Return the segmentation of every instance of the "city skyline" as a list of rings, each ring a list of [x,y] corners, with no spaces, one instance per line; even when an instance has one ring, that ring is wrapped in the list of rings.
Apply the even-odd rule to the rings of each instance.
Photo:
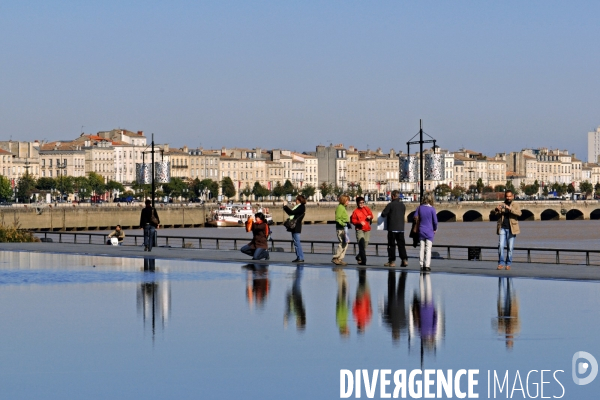
[[[359,147],[402,149],[419,128],[419,119],[423,119],[425,131],[438,139],[440,146],[453,149],[470,147],[487,154],[550,143],[586,158],[586,135],[600,124],[597,105],[599,99],[597,21],[600,4],[585,2],[506,2],[499,4],[456,2],[447,5],[433,2],[404,3],[384,1],[374,4],[345,2],[259,3],[245,2],[190,4],[184,2],[129,4],[111,1],[95,4],[33,2],[5,4],[0,19],[0,39],[4,57],[0,68],[4,77],[0,116],[0,134],[3,140],[42,140],[48,137],[72,137],[82,131],[95,132],[112,127],[135,127],[177,147],[219,147],[224,136],[238,147],[264,146],[309,151],[304,144],[342,143]]]

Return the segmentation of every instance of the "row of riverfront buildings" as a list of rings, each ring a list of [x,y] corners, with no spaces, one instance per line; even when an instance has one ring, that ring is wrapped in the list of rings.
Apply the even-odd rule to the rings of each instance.
[[[230,177],[239,192],[257,182],[271,190],[278,182],[283,185],[287,179],[300,190],[308,184],[318,189],[324,183],[347,190],[358,190],[359,185],[363,193],[382,196],[396,189],[406,194],[416,193],[420,182],[401,182],[399,178],[400,162],[398,157],[406,154],[393,150],[363,150],[342,144],[318,145],[315,150],[301,153],[283,149],[239,148],[204,149],[200,148],[174,148],[166,144],[156,144],[155,159],[170,162],[171,176],[186,180],[207,179],[217,181]],[[107,181],[117,181],[128,187],[136,180],[136,164],[150,162],[149,143],[142,130],[135,132],[122,129],[114,129],[93,134],[83,133],[74,139],[48,142],[0,141],[0,172],[14,184],[25,172],[37,178],[66,176],[79,177],[94,172],[100,175]],[[540,186],[551,185],[556,182],[576,185],[586,180],[595,185],[600,182],[600,164],[583,162],[567,150],[554,150],[547,148],[527,149],[488,156],[476,151],[461,149],[454,151],[439,149],[435,151],[443,156],[441,180],[424,182],[426,190],[431,190],[442,184],[467,188],[481,179],[485,186],[505,185],[509,179],[517,189],[523,183],[527,185],[538,181]]]

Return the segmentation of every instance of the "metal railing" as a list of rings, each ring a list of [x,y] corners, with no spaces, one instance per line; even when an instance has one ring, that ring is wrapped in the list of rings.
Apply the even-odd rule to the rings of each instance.
[[[600,250],[586,250],[546,248],[514,247],[513,261],[525,263],[564,264],[600,266]],[[170,236],[157,235],[157,246],[197,249],[222,250],[238,250],[249,242],[249,238],[181,236],[168,235]],[[432,257],[436,258],[454,260],[477,260],[496,261],[498,256],[498,246],[439,245],[434,243]],[[70,232],[40,232],[35,235],[44,239],[50,238],[59,243],[80,244],[105,244],[108,239],[108,233]],[[338,245],[338,241],[308,240],[302,240],[304,252],[310,254],[334,254]],[[271,243],[271,251],[284,251],[294,252],[293,240],[273,239]],[[387,256],[387,243],[371,242],[367,249],[367,255],[374,256]],[[125,238],[123,245],[128,246],[143,246],[143,234],[128,234]],[[418,249],[413,248],[408,242],[406,247],[409,257],[418,257]],[[349,243],[348,254],[358,255],[358,243]]]

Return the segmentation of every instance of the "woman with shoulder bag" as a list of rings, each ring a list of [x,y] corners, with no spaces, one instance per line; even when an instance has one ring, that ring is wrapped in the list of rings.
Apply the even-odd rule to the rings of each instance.
[[[296,254],[296,258],[293,262],[301,263],[304,262],[304,256],[300,240],[300,236],[302,228],[302,223],[306,210],[306,198],[302,195],[298,195],[295,200],[295,207],[291,208],[284,204],[283,210],[289,215],[288,219],[284,223],[284,225],[289,232],[291,232]]]
[[[424,271],[430,271],[431,253],[434,236],[437,230],[438,225],[437,214],[436,210],[433,206],[434,202],[434,196],[430,193],[426,193],[423,197],[422,203],[417,209],[414,216],[417,218],[418,230],[418,235],[420,243],[420,268]]]

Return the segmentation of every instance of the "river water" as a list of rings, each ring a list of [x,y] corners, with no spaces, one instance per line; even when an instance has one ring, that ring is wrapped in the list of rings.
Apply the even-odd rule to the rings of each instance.
[[[476,393],[488,399],[488,376],[496,373],[502,382],[507,371],[512,398],[533,397],[544,385],[544,396],[572,399],[596,399],[600,378],[586,386],[576,386],[571,378],[573,353],[584,350],[600,358],[599,331],[600,290],[597,282],[495,278],[435,273],[342,270],[274,265],[99,257],[75,255],[0,252],[0,355],[0,399],[327,399],[340,398],[340,370],[367,369],[371,377],[374,369],[407,370],[428,369],[441,370],[478,369]],[[487,233],[494,225],[465,224],[443,224],[439,233],[449,239],[455,236],[444,230],[469,228]],[[333,226],[308,226],[304,236],[315,230],[329,235]],[[497,397],[509,398],[506,387]],[[459,382],[462,391],[466,391],[466,378]],[[362,398],[366,398],[366,386],[361,386]],[[379,384],[374,398],[381,398]],[[212,229],[214,235],[226,231]]]

